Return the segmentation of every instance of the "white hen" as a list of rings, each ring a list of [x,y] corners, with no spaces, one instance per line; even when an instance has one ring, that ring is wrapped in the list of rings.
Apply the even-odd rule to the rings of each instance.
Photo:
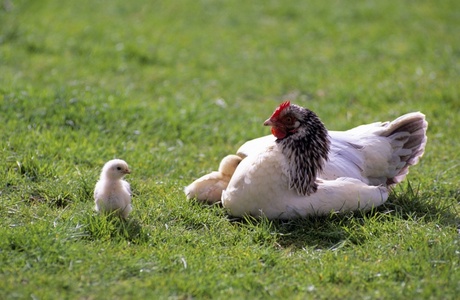
[[[107,161],[103,168],[99,180],[96,184],[94,192],[95,206],[96,211],[103,213],[108,213],[115,212],[120,216],[126,219],[132,210],[131,201],[131,192],[129,183],[122,178],[127,174],[130,174],[130,169],[125,161],[118,159]]]
[[[270,218],[289,218],[325,214],[335,211],[365,210],[382,204],[387,200],[389,188],[404,179],[408,172],[409,166],[416,164],[423,153],[427,140],[426,135],[427,123],[422,113],[411,113],[400,117],[392,122],[376,123],[360,126],[344,132],[327,131],[317,116],[308,110],[284,101],[264,124],[272,127],[273,136],[267,136],[246,142],[238,151],[238,155],[244,158],[233,175],[226,190],[221,195],[222,205],[226,207],[231,215],[240,216],[248,214],[256,216],[264,215]]]

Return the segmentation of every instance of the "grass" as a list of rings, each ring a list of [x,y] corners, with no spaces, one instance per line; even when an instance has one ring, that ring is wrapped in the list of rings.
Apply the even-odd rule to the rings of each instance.
[[[260,299],[264,298],[321,299],[455,299],[460,292],[459,201],[460,164],[458,127],[460,123],[459,6],[456,1],[289,1],[55,1],[4,1],[0,14],[0,203],[0,299],[121,299],[144,298],[175,299]],[[430,122],[425,156],[383,206],[370,213],[355,213],[289,221],[232,220],[220,206],[207,207],[185,199],[182,189],[194,179],[217,168],[220,159],[248,139],[269,134],[261,124],[283,98],[315,110],[329,128],[339,130],[378,120],[389,120],[409,111],[422,111]],[[129,162],[133,173],[127,177],[134,191],[134,211],[127,222],[94,214],[91,194],[103,164],[116,156]]]

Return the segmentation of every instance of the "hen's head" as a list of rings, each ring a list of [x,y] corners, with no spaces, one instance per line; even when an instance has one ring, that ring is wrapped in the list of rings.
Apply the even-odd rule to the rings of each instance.
[[[286,138],[286,137],[296,133],[302,129],[308,129],[309,126],[316,124],[319,120],[317,116],[311,111],[305,108],[290,103],[290,101],[285,101],[278,106],[270,118],[265,121],[264,124],[266,126],[272,126],[271,131],[274,136],[280,140]]]
[[[271,132],[277,139],[276,141],[289,163],[289,187],[296,190],[299,195],[308,195],[316,191],[317,185],[315,182],[317,176],[321,171],[324,165],[324,161],[327,160],[330,144],[327,130],[324,125],[314,112],[293,104],[291,105],[288,100],[278,106],[270,118],[264,122],[264,126],[272,126]]]
[[[101,177],[105,177],[111,179],[119,179],[123,178],[126,174],[130,174],[130,170],[127,163],[124,161],[120,159],[115,159],[107,162],[104,166],[102,170]]]

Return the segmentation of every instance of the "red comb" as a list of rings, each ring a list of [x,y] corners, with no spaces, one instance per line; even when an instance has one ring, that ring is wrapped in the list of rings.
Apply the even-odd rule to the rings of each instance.
[[[286,108],[290,106],[290,101],[288,100],[286,101],[285,101],[278,106],[272,115],[271,118],[277,118],[282,111]]]

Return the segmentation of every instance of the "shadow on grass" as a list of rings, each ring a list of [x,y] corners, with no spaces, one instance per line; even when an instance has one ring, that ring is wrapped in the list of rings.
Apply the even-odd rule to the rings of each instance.
[[[385,224],[392,224],[396,222],[409,220],[415,222],[434,222],[440,226],[457,228],[460,221],[455,206],[460,202],[460,190],[431,191],[423,192],[414,189],[408,182],[405,187],[401,187],[392,193],[385,204],[368,212],[362,212],[332,213],[327,216],[315,216],[285,221],[281,220],[269,220],[265,218],[258,219],[250,217],[242,219],[230,219],[237,225],[248,228],[254,232],[254,241],[261,243],[273,241],[283,248],[300,248],[311,247],[319,249],[336,249],[349,244],[363,244],[371,237],[379,236],[385,230],[395,230],[393,229],[383,229]]]
[[[149,239],[149,235],[145,231],[139,221],[135,219],[128,219],[126,220],[113,214],[105,215],[92,214],[87,217],[85,229],[86,233],[86,238],[90,240],[99,240],[103,241],[112,240],[126,240],[133,243],[143,243]]]
[[[254,242],[262,244],[270,243],[274,243],[283,248],[296,248],[301,249],[306,247],[312,247],[320,249],[332,249],[341,246],[344,241],[348,239],[348,235],[344,227],[346,220],[353,217],[346,215],[331,214],[330,216],[324,217],[312,217],[290,220],[269,220],[265,218],[256,219],[252,217],[247,217],[243,219],[232,219],[236,224],[252,231],[252,237]]]
[[[427,222],[435,221],[444,226],[451,226],[459,223],[459,219],[456,205],[460,204],[460,189],[455,189],[437,188],[430,190],[420,192],[419,188],[414,189],[408,181],[405,186],[401,185],[391,193],[388,200],[378,211],[389,212],[398,217],[405,219],[422,219]]]

